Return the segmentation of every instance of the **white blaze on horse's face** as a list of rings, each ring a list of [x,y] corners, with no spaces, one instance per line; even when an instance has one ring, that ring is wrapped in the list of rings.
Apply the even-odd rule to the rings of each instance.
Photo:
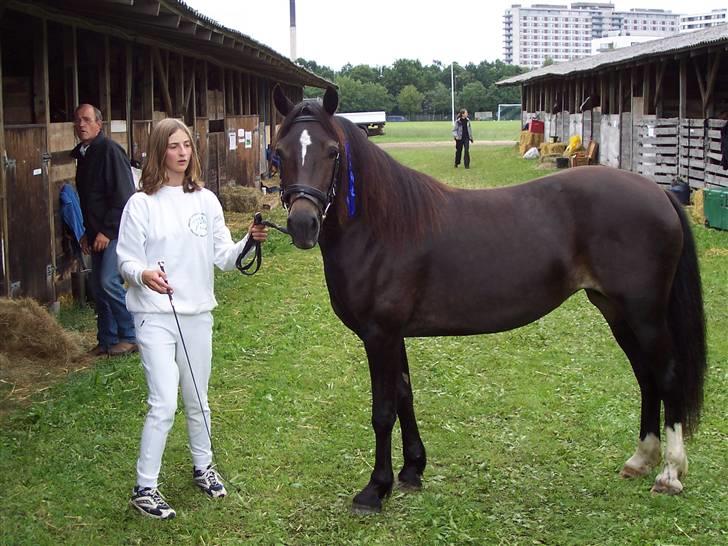
[[[302,160],[301,164],[302,168],[305,164],[305,158],[307,153],[307,149],[309,145],[311,145],[312,141],[308,132],[305,128],[301,133],[300,138],[299,136],[299,141],[301,145],[301,156]]]

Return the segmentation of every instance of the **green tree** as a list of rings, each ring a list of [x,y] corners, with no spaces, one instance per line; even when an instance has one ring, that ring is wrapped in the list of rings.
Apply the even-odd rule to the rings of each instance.
[[[411,115],[422,111],[422,104],[425,96],[413,85],[410,84],[403,87],[399,94],[397,96],[397,103],[400,111],[405,112]]]
[[[364,83],[347,76],[340,76],[335,80],[338,87],[339,101],[339,112],[380,111],[391,111],[394,101],[382,84],[370,83]]]
[[[445,113],[451,111],[451,93],[449,88],[439,81],[434,84],[433,88],[424,93],[424,101],[423,108],[425,112],[434,114],[439,113]]]
[[[393,63],[392,67],[383,69],[383,83],[389,92],[393,97],[397,97],[402,89],[408,85],[412,85],[419,89],[426,89],[426,83],[422,65],[419,60],[398,59]]]
[[[361,65],[353,66],[348,64],[343,66],[338,75],[341,76],[347,76],[364,83],[380,83],[380,73],[379,69],[366,65]]]
[[[459,103],[461,108],[465,108],[472,112],[479,111],[483,111],[485,107],[487,98],[486,93],[486,89],[480,81],[475,81],[467,84],[459,95]]]

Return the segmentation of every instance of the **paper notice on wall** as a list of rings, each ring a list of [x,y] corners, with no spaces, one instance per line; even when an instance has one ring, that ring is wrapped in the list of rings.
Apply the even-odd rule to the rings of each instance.
[[[247,149],[252,148],[252,131],[246,131],[245,134],[245,148]]]
[[[235,131],[231,131],[228,133],[229,141],[229,150],[233,151],[237,149],[237,140]]]
[[[244,144],[245,140],[245,130],[241,128],[237,131],[238,143],[243,144]]]

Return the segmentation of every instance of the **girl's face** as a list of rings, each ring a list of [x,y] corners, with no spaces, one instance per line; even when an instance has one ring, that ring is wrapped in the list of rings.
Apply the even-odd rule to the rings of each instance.
[[[170,172],[180,174],[184,174],[190,162],[192,151],[192,144],[186,133],[179,128],[169,138],[164,162],[166,169]]]

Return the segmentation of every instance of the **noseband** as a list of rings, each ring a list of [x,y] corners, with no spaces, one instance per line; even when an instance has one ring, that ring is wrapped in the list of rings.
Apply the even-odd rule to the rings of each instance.
[[[297,199],[302,198],[307,199],[315,204],[319,210],[322,220],[325,219],[329,208],[336,194],[336,182],[338,177],[340,160],[340,152],[336,153],[333,169],[328,191],[325,193],[313,187],[300,184],[293,184],[285,188],[281,195],[281,204],[287,211]],[[299,115],[291,123],[306,122],[320,122],[315,116],[309,115]]]

